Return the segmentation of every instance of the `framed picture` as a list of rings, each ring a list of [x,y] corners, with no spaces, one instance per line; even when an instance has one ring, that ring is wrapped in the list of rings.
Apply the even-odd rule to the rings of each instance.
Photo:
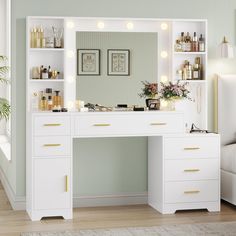
[[[160,99],[148,99],[148,106],[149,110],[160,110]]]
[[[90,75],[88,76],[95,75],[100,75],[100,50],[98,49],[78,49],[77,52],[77,74],[80,75]]]
[[[108,49],[107,53],[108,63],[107,74],[113,76],[126,76],[130,75],[130,50],[126,49]]]

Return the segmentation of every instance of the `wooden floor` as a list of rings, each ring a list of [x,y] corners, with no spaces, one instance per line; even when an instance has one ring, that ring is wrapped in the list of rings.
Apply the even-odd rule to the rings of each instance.
[[[6,196],[4,191],[0,183],[0,236],[19,236],[21,232],[40,231],[49,231],[72,230],[81,229],[104,228],[143,226],[155,226],[171,224],[201,223],[205,222],[236,221],[236,207],[226,203],[222,203],[222,209],[220,213],[210,213],[204,210],[190,211],[180,211],[173,215],[162,215],[147,205],[126,206],[118,207],[108,207],[86,208],[74,209],[74,220],[49,219],[38,222],[32,222],[25,211],[13,211],[6,197]]]

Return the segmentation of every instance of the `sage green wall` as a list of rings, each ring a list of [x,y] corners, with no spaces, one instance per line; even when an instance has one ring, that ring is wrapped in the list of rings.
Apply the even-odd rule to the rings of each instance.
[[[15,180],[10,181],[14,189],[14,181],[16,181],[16,185],[15,189],[18,196],[25,196],[25,129],[26,125],[25,120],[25,88],[26,84],[25,79],[26,75],[25,68],[25,17],[30,15],[33,16],[41,15],[68,16],[91,16],[124,17],[157,18],[203,18],[208,19],[209,47],[209,124],[211,128],[213,124],[213,88],[211,79],[214,73],[218,72],[227,73],[236,73],[235,60],[225,61],[217,60],[215,50],[225,34],[231,42],[235,44],[235,16],[236,0],[197,0],[199,1],[183,0],[174,1],[172,0],[144,0],[146,1],[126,0],[115,1],[113,0],[103,0],[97,1],[93,0],[68,0],[64,1],[52,0],[12,0],[12,24],[13,28],[12,32],[13,42],[12,48],[13,52],[13,102],[14,106],[13,111],[13,165],[9,167],[15,175]],[[147,188],[142,180],[137,190]],[[132,171],[130,175],[132,178]],[[11,175],[9,173],[9,180]]]
[[[76,87],[76,94],[77,99],[84,100],[85,102],[96,103],[108,106],[114,106],[118,104],[139,105],[143,106],[145,103],[145,99],[141,99],[138,95],[141,91],[142,84],[141,81],[148,80],[149,82],[153,82],[157,81],[157,33],[141,33],[109,32],[77,32],[77,49],[100,49],[100,59],[101,75],[97,76],[77,76]],[[130,49],[130,76],[107,76],[107,49]]]

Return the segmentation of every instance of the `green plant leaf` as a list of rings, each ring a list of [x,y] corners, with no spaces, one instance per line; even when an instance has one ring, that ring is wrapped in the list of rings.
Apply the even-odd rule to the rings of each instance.
[[[11,108],[7,99],[3,98],[0,98],[0,120],[3,119],[7,120],[9,119],[10,111],[11,113]]]

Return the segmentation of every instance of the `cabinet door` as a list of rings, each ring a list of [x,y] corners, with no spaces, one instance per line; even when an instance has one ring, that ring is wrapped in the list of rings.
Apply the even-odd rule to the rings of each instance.
[[[38,210],[63,209],[71,208],[71,184],[70,179],[71,175],[70,162],[70,158],[58,158],[42,159],[34,159],[34,178],[33,182],[34,186],[33,185],[34,193],[34,208]]]

